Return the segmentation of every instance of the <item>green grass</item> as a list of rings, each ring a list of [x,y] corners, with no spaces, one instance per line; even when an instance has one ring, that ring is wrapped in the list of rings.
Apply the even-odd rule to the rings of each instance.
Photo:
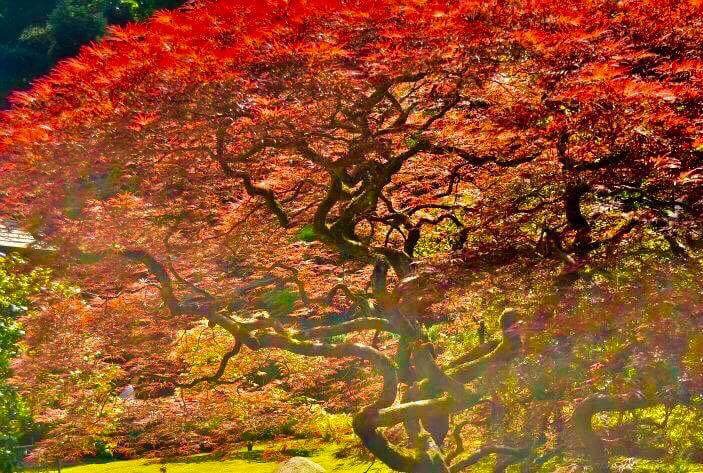
[[[261,455],[268,445],[263,445],[250,453],[244,450],[229,456],[221,457],[215,457],[211,455],[198,455],[183,459],[165,460],[163,464],[159,459],[143,459],[95,463],[66,467],[62,469],[62,473],[159,473],[162,464],[166,466],[167,473],[273,473],[278,463],[274,461],[261,461]],[[364,461],[353,458],[336,458],[335,453],[340,447],[333,445],[329,445],[311,452],[310,459],[324,467],[328,472],[371,473],[387,473],[391,471],[377,461],[373,465],[368,461]],[[44,469],[34,471],[57,471]],[[281,445],[270,444],[274,448]]]
[[[227,456],[205,455],[197,455],[186,458],[167,460],[161,460],[152,458],[120,461],[97,462],[63,468],[61,473],[159,473],[161,465],[166,465],[166,473],[273,473],[279,461],[266,461],[261,459],[263,452],[279,451],[285,446],[311,452],[308,458],[324,467],[329,473],[392,473],[392,471],[377,461],[373,463],[355,458],[338,458],[334,455],[342,448],[334,443],[312,450],[309,443],[298,441],[285,442],[274,442],[261,443],[252,453],[242,450]],[[614,469],[642,473],[703,473],[703,466],[680,461],[675,464],[666,464],[620,457],[615,457],[613,463]],[[471,471],[486,473],[492,471],[493,462],[489,459],[475,466]],[[45,468],[28,470],[35,473],[44,472],[56,472],[56,468],[50,469]],[[552,471],[552,466],[540,471]]]

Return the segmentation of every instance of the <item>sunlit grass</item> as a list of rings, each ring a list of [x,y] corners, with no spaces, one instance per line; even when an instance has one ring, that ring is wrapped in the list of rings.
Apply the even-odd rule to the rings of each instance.
[[[211,455],[198,455],[184,459],[166,460],[162,463],[159,459],[142,459],[96,463],[73,466],[63,468],[61,472],[70,473],[160,473],[160,468],[165,465],[167,473],[219,473],[223,472],[234,473],[273,473],[278,463],[274,461],[266,461],[261,459],[262,454],[265,450],[280,449],[281,445],[277,444],[262,444],[250,452],[243,450],[230,456],[220,457],[215,457]],[[331,444],[322,448],[312,451],[309,458],[323,467],[329,472],[370,473],[389,473],[390,470],[377,461],[373,463],[355,458],[336,458],[335,453],[340,449],[338,445]],[[53,469],[35,471],[57,471]]]
[[[304,440],[291,442],[268,442],[259,444],[252,452],[241,450],[227,456],[210,455],[204,454],[179,459],[163,460],[152,458],[118,461],[107,461],[64,467],[61,473],[161,473],[161,467],[166,466],[166,473],[274,473],[279,461],[262,459],[264,452],[279,451],[286,446],[304,451],[311,445]],[[331,443],[321,447],[310,450],[309,458],[331,473],[393,473],[378,461],[361,460],[355,457],[340,458],[336,455],[342,447],[338,444]],[[703,465],[690,463],[682,460],[674,462],[660,462],[614,456],[611,463],[614,471],[638,473],[703,473]],[[494,458],[487,458],[469,470],[475,473],[488,473],[493,471]],[[556,458],[543,466],[539,473],[551,472],[564,464]],[[56,467],[27,470],[35,473],[44,472],[57,472]],[[516,468],[509,472],[518,472]]]

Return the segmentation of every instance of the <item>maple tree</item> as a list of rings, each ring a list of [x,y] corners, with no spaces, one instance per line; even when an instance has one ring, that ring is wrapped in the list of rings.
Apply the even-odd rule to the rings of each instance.
[[[494,454],[498,472],[517,462],[533,470],[558,455],[584,457],[597,471],[609,470],[609,454],[624,437],[636,454],[636,429],[648,422],[638,416],[612,440],[613,429],[593,422],[604,413],[679,406],[690,416],[699,411],[703,374],[693,361],[700,354],[701,294],[699,285],[703,167],[701,27],[699,2],[595,1],[570,5],[549,1],[269,1],[203,1],[177,12],[157,14],[150,22],[111,29],[106,38],[61,64],[26,93],[16,93],[1,127],[3,207],[60,251],[62,271],[90,294],[85,301],[50,306],[40,317],[53,319],[29,335],[29,345],[53,344],[55,357],[120,367],[108,376],[113,384],[134,384],[138,397],[151,398],[222,381],[236,358],[272,349],[315,358],[358,359],[375,372],[374,394],[354,415],[353,430],[372,454],[396,471],[459,472]],[[214,373],[205,375],[181,357],[168,356],[182,334],[204,325],[228,332],[233,344]],[[435,328],[470,304],[465,295],[473,287],[480,296],[502,288],[505,297],[484,311],[492,319],[455,318],[454,330],[477,334],[467,345],[437,334]],[[46,328],[63,324],[82,341],[65,348]],[[621,308],[634,302],[633,290],[649,303],[653,314]],[[41,372],[46,353],[21,359]],[[482,412],[485,429],[467,428]],[[469,429],[474,451],[464,452]]]

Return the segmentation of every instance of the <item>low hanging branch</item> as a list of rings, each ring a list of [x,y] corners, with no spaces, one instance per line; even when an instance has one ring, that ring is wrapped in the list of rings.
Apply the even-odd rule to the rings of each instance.
[[[576,405],[570,421],[574,433],[579,440],[581,452],[588,458],[594,470],[600,473],[606,473],[610,472],[608,448],[606,444],[593,428],[592,421],[596,414],[606,412],[619,412],[630,411],[663,404],[690,404],[690,395],[646,396],[641,392],[633,392],[628,394],[616,395],[606,395],[600,394],[592,395],[582,400]]]
[[[469,390],[462,384],[474,378],[490,366],[505,362],[516,355],[519,342],[513,332],[517,317],[515,310],[507,309],[500,318],[504,337],[494,348],[478,358],[467,358],[456,363],[456,367],[445,372],[436,364],[430,345],[420,345],[414,349],[412,359],[418,373],[425,379],[418,384],[421,395],[429,397],[396,404],[398,389],[398,368],[391,360],[374,348],[359,344],[333,344],[308,341],[307,338],[324,338],[364,330],[393,332],[393,324],[384,318],[359,318],[335,325],[315,327],[290,336],[272,331],[275,322],[264,319],[245,321],[230,318],[211,310],[209,319],[229,331],[236,339],[235,345],[221,360],[218,370],[211,376],[198,378],[188,383],[179,383],[178,386],[188,388],[204,382],[217,382],[224,373],[230,359],[245,345],[251,349],[276,348],[307,356],[317,356],[338,358],[353,357],[368,361],[383,378],[383,389],[374,403],[363,410],[354,419],[354,428],[369,449],[387,464],[400,471],[419,472],[427,468],[442,468],[436,457],[429,453],[438,450],[438,445],[421,431],[417,441],[424,441],[426,446],[415,455],[405,454],[390,445],[380,432],[379,428],[395,426],[411,418],[428,419],[439,416],[448,418],[453,413],[470,408],[482,400],[481,395]],[[180,310],[185,307],[177,302],[171,288],[170,276],[163,265],[145,253],[133,251],[125,255],[144,263],[164,287],[161,294],[172,299],[171,304]],[[394,300],[410,297],[416,289],[409,281],[395,289]],[[429,386],[445,394],[435,397],[430,393]],[[405,336],[414,336],[412,332],[405,332]]]
[[[509,456],[513,459],[518,459],[524,457],[528,454],[529,450],[522,448],[517,448],[500,445],[491,445],[482,447],[475,453],[453,464],[450,469],[450,473],[458,473],[476,464],[487,456],[492,454]]]
[[[224,374],[230,360],[240,352],[242,345],[240,340],[236,339],[234,346],[223,356],[216,372],[212,375],[198,378],[186,383],[176,383],[176,386],[182,388],[192,388],[202,383],[221,384],[232,384],[239,381],[239,379],[226,381],[221,380],[221,378]]]

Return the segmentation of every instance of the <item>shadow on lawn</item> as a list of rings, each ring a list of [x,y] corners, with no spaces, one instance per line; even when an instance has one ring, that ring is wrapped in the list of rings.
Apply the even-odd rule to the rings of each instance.
[[[154,458],[149,464],[195,464],[216,461],[241,460],[249,462],[267,463],[276,461],[263,459],[263,453],[271,450],[264,448],[256,448],[250,451],[240,451],[232,453],[216,452],[217,453],[204,454],[187,457],[177,457],[158,459]],[[299,448],[284,448],[276,451],[284,456],[289,457],[297,456],[310,457],[314,455],[317,449]]]
[[[223,452],[216,452],[216,453],[193,455],[195,456],[181,457],[155,458],[148,462],[150,464],[196,464],[223,460],[227,459]]]

